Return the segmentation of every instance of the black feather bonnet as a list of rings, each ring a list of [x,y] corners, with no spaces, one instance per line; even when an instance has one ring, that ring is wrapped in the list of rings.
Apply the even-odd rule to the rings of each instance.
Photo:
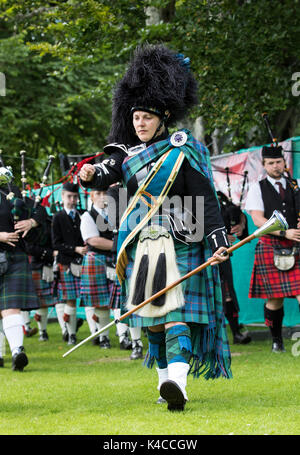
[[[189,59],[180,54],[176,54],[163,45],[154,45],[146,44],[137,48],[125,74],[116,87],[113,98],[112,119],[112,124],[108,140],[112,142],[121,143],[128,145],[135,145],[137,140],[132,123],[132,115],[134,110],[142,110],[156,113],[164,122],[166,126],[173,125],[185,116],[189,108],[197,104],[197,83],[189,68]],[[169,114],[167,118],[166,111]]]

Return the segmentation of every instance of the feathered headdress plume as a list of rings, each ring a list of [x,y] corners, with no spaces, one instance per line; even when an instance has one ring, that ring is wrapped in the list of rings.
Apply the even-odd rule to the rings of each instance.
[[[197,103],[197,83],[189,68],[189,58],[185,58],[182,54],[177,54],[162,45],[151,45],[147,44],[137,48],[125,74],[116,87],[113,98],[112,125],[108,140],[114,142],[135,145],[137,139],[135,135],[132,123],[132,114],[134,110],[143,110],[155,113],[163,120],[166,126],[173,125],[184,117],[189,109]]]

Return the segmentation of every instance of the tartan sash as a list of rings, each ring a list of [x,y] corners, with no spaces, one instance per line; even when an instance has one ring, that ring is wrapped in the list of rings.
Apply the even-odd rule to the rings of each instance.
[[[122,166],[125,186],[127,184],[131,177],[137,173],[140,169],[170,150],[173,146],[170,141],[170,137],[151,145],[136,155],[126,158]],[[200,142],[194,138],[188,129],[182,129],[187,135],[187,140],[185,144],[176,148],[183,152],[185,156],[189,161],[190,165],[196,170],[201,173],[209,179],[214,188],[210,160],[209,150]]]
[[[149,173],[133,197],[121,220],[118,238],[118,251],[116,271],[120,284],[124,279],[124,272],[128,261],[126,248],[134,239],[141,230],[151,219],[158,210],[168,193],[176,177],[185,157],[183,152],[178,148],[172,148],[162,154]],[[134,160],[133,167],[136,169],[137,160]],[[132,171],[132,167],[128,168],[128,163],[131,159],[127,160],[127,168]],[[142,159],[138,162],[142,166]]]

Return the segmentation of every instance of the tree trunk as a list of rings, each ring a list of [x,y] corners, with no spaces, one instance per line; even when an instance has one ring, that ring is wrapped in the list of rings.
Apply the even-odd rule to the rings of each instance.
[[[291,137],[295,134],[297,123],[299,119],[296,108],[292,105],[291,107],[282,112],[280,112],[275,121],[275,128],[274,133],[276,138],[279,142],[283,140],[287,139]]]
[[[158,9],[154,7],[147,7],[145,10],[147,16],[146,23],[147,26],[158,24],[160,21],[160,16],[159,9]]]
[[[175,4],[175,0],[171,0],[166,7],[162,8],[150,7],[148,7],[145,9],[147,17],[146,21],[146,25],[153,25],[158,24],[162,22],[166,23],[171,22],[175,14],[176,8]]]

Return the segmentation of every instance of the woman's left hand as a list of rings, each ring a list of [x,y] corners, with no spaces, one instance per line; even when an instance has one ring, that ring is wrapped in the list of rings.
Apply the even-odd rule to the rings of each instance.
[[[223,252],[228,250],[224,247],[221,247],[217,250],[216,250],[212,257],[212,258],[209,259],[215,258],[215,260],[211,262],[211,265],[216,265],[225,261],[228,260],[229,256],[228,252],[226,255],[221,255],[222,251]]]

